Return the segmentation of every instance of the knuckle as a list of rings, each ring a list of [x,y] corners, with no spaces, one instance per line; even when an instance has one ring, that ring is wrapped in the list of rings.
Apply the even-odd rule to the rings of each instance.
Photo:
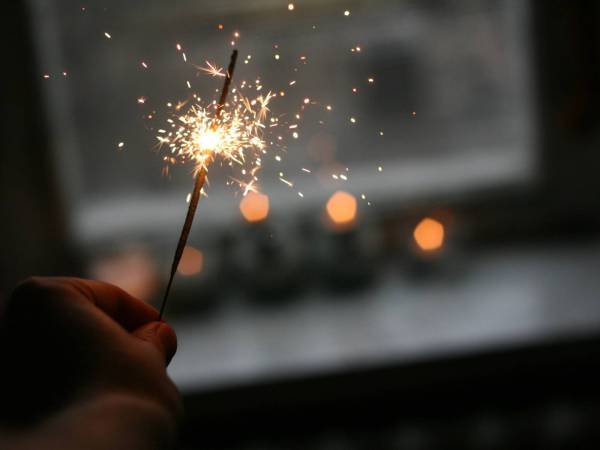
[[[50,282],[48,278],[33,276],[27,278],[19,283],[12,292],[11,299],[11,304],[14,304],[26,306],[42,306],[49,300],[59,295],[62,291],[59,285]]]
[[[18,284],[13,291],[11,297],[18,300],[31,298],[36,297],[43,293],[48,289],[46,285],[40,277],[31,276],[25,279]]]

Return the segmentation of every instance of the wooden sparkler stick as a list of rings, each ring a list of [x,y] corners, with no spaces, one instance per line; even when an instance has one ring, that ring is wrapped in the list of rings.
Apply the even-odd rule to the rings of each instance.
[[[190,200],[189,206],[177,246],[171,268],[169,279],[162,302],[158,319],[161,322],[164,313],[166,304],[174,277],[178,267],[190,232],[202,189],[206,179],[206,169],[207,161],[200,169],[196,176],[194,188]],[[235,49],[231,56],[230,62],[227,70],[226,77],[215,115],[214,123],[213,127],[218,127],[218,120],[220,119],[222,110],[225,105],[234,71],[238,53]]]

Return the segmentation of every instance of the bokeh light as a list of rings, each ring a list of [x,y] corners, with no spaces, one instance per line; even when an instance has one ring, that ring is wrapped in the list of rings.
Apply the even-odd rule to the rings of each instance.
[[[413,234],[414,240],[419,248],[425,251],[434,251],[439,249],[443,246],[445,234],[444,226],[440,222],[428,217],[421,220],[415,228]]]
[[[203,268],[204,262],[204,257],[201,251],[193,247],[188,245],[184,249],[177,271],[181,274],[185,276],[189,276],[197,274],[201,272]]]
[[[344,191],[336,191],[329,199],[326,206],[327,215],[332,222],[337,225],[345,225],[350,224],[355,220],[357,211],[357,199],[351,194]]]
[[[150,252],[140,246],[139,248],[129,248],[112,255],[99,258],[91,263],[89,270],[89,276],[94,279],[116,285],[130,294],[135,297],[145,301],[149,301],[157,294],[160,283],[158,269],[153,256]]]
[[[240,211],[245,220],[252,223],[261,221],[267,218],[269,211],[269,198],[267,195],[253,192],[249,192],[246,196],[244,196],[240,203]]]

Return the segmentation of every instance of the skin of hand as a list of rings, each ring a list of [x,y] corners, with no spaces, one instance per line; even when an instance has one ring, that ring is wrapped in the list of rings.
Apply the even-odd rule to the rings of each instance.
[[[0,353],[3,358],[0,373],[0,448],[55,450],[83,449],[169,449],[174,445],[177,422],[183,413],[180,396],[166,372],[166,367],[176,350],[177,343],[174,331],[165,322],[157,322],[158,311],[116,287],[102,282],[71,278],[36,278],[20,283],[0,313]]]

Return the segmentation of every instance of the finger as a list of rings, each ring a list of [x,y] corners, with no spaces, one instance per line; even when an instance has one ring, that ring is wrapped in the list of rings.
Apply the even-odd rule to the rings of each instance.
[[[101,310],[127,330],[131,331],[158,318],[158,313],[156,309],[140,300],[135,298],[116,286],[103,282],[67,277],[36,277],[27,283],[35,285],[37,289],[43,290],[47,296],[75,294],[79,298],[84,298]]]
[[[167,323],[160,321],[162,322],[152,322],[142,326],[132,333],[134,336],[153,345],[163,356],[167,366],[177,350],[177,338],[173,329],[167,324]]]

